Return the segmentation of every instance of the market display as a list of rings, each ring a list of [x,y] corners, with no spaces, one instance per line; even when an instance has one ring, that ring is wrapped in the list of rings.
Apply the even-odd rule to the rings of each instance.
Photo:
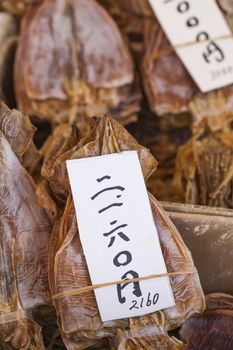
[[[225,252],[232,241],[231,223],[233,203],[233,82],[223,82],[219,88],[203,92],[169,39],[160,17],[149,0],[0,0],[0,186],[1,190],[0,213],[0,350],[80,350],[84,349],[117,350],[229,350],[233,347],[232,328],[232,300],[230,282],[215,276],[224,267],[222,263],[214,268],[213,256]],[[103,321],[95,289],[102,288],[94,285],[89,269],[88,258],[84,252],[80,224],[68,174],[66,161],[116,154],[136,150],[146,186],[145,197],[150,208],[151,225],[157,233],[167,271],[166,275],[142,276],[136,281],[121,277],[125,286],[152,278],[168,278],[174,298],[174,306],[132,317]],[[201,8],[200,0],[174,1],[163,2],[173,4],[187,24],[185,30],[194,31],[205,41],[208,56],[201,54],[209,65],[211,55],[219,65],[228,56],[232,36],[210,38],[204,27],[200,29],[198,15],[192,13],[192,5]],[[233,6],[231,0],[208,0],[216,5],[224,24],[233,31]],[[233,66],[229,65],[213,72],[213,79],[233,74]],[[201,247],[201,238],[204,234],[207,247]],[[140,232],[140,252],[145,233]],[[190,47],[197,43],[187,42],[180,45]],[[195,246],[193,257],[188,248]],[[195,56],[189,55],[190,59],[195,65]],[[116,171],[127,173],[127,167]],[[117,232],[120,238],[125,237],[123,232]],[[202,250],[199,259],[196,250]],[[206,271],[215,271],[210,277]],[[88,219],[93,220],[86,208]],[[207,28],[211,18],[206,18]],[[174,17],[174,33],[177,28]],[[193,204],[207,207],[194,207]]]

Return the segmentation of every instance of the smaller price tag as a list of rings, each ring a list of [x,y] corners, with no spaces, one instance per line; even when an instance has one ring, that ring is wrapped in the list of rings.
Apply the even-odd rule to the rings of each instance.
[[[232,34],[215,0],[149,0],[149,1],[154,12],[176,52],[202,92],[207,92],[233,83],[233,39]]]
[[[172,291],[168,277],[164,277],[127,284],[127,280],[155,274],[167,273],[160,245],[157,230],[155,226],[149,201],[140,165],[136,151],[126,152],[76,160],[67,161],[68,172],[76,211],[80,237],[87,262],[92,284],[97,284],[122,280],[122,284],[104,287],[95,290],[95,294],[102,321],[131,317],[146,314],[175,305]]]

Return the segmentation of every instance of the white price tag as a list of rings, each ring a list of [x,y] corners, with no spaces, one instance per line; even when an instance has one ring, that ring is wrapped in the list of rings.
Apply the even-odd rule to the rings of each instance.
[[[93,284],[118,281],[122,280],[122,284],[104,287],[94,291],[102,321],[118,319],[146,314],[175,305],[174,299],[168,276],[159,278],[127,284],[125,280],[156,274],[167,273],[161,249],[140,165],[136,151],[130,151],[121,153],[67,161],[68,172],[75,206],[80,237],[91,278]]]
[[[217,5],[215,0],[149,0],[150,4],[156,15],[163,29],[171,43],[175,48],[176,52],[202,92],[213,90],[233,83],[233,39],[231,31]],[[177,48],[177,46],[186,44],[187,43],[194,43],[196,44]]]

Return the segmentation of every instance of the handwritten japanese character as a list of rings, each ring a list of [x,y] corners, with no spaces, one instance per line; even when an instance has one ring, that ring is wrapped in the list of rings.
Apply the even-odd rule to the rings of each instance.
[[[105,188],[99,191],[91,197],[91,200],[95,200],[97,197],[106,192],[111,191],[115,191],[115,190],[123,192],[125,189],[124,187],[120,186],[111,186],[106,188]],[[121,202],[115,202],[99,210],[98,213],[100,214],[109,209],[113,207],[120,207],[124,204]],[[101,182],[106,180],[110,180],[111,178],[111,176],[107,175],[104,176],[96,179],[97,182]],[[116,198],[120,198],[121,196],[121,194],[116,194]]]
[[[127,265],[132,261],[132,256],[130,252],[128,251],[122,251],[118,253],[113,260],[114,265],[118,267],[122,266],[126,266]],[[125,257],[125,261],[123,262],[119,261],[119,258],[124,256]]]
[[[107,175],[104,176],[100,178],[97,178],[96,180],[97,182],[101,182],[107,179],[110,180],[111,178],[111,176]]]
[[[110,242],[108,246],[109,247],[111,247],[113,244],[116,238],[116,234],[117,235],[122,239],[125,241],[130,241],[129,237],[121,231],[119,232],[115,232],[118,231],[118,230],[128,226],[127,224],[121,224],[123,225],[119,225],[115,228],[108,232],[103,233],[103,236],[107,237],[111,235]],[[118,222],[117,221],[117,220],[114,221],[109,224],[113,225]]]
[[[103,208],[98,211],[99,215],[100,214],[105,211],[113,207],[120,207],[124,204],[122,203],[114,203],[110,205],[108,205],[108,206]]]
[[[92,201],[93,200],[99,196],[101,194],[107,191],[117,190],[124,191],[125,189],[124,187],[120,186],[112,186],[114,187],[109,187],[101,190],[91,197]],[[118,198],[122,195],[118,195],[117,198]]]
[[[213,41],[209,42],[206,48],[207,50],[207,52],[203,53],[203,56],[205,60],[207,63],[211,63],[211,58],[218,62],[222,62],[223,61],[225,57],[223,52],[219,46]]]
[[[126,298],[122,296],[122,292],[126,287],[128,285],[133,283],[133,292],[132,292],[135,296],[140,297],[142,296],[142,294],[139,282],[128,282],[130,283],[125,282],[121,284],[118,284],[117,287],[117,293],[119,302],[122,304],[126,302]],[[130,279],[139,278],[139,277],[138,273],[132,270],[131,270],[127,272],[121,277],[121,279],[126,281]]]

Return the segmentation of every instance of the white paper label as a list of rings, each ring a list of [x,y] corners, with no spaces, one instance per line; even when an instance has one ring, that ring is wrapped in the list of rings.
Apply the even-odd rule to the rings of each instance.
[[[151,209],[140,165],[136,151],[130,151],[121,153],[67,161],[67,166],[76,212],[81,242],[87,262],[92,284],[118,281],[122,280],[122,284],[105,287],[95,290],[95,294],[102,321],[118,319],[146,314],[175,305],[174,299],[168,276],[149,280],[126,284],[123,280],[147,276],[153,274],[159,274],[167,272],[160,245],[157,230],[154,223]]]
[[[232,34],[215,0],[148,0],[166,34],[171,43],[174,47],[188,43],[195,43],[195,44],[180,48],[175,48],[178,55],[202,92],[213,90],[233,83],[233,41]],[[215,39],[222,37],[231,36],[226,39]]]

